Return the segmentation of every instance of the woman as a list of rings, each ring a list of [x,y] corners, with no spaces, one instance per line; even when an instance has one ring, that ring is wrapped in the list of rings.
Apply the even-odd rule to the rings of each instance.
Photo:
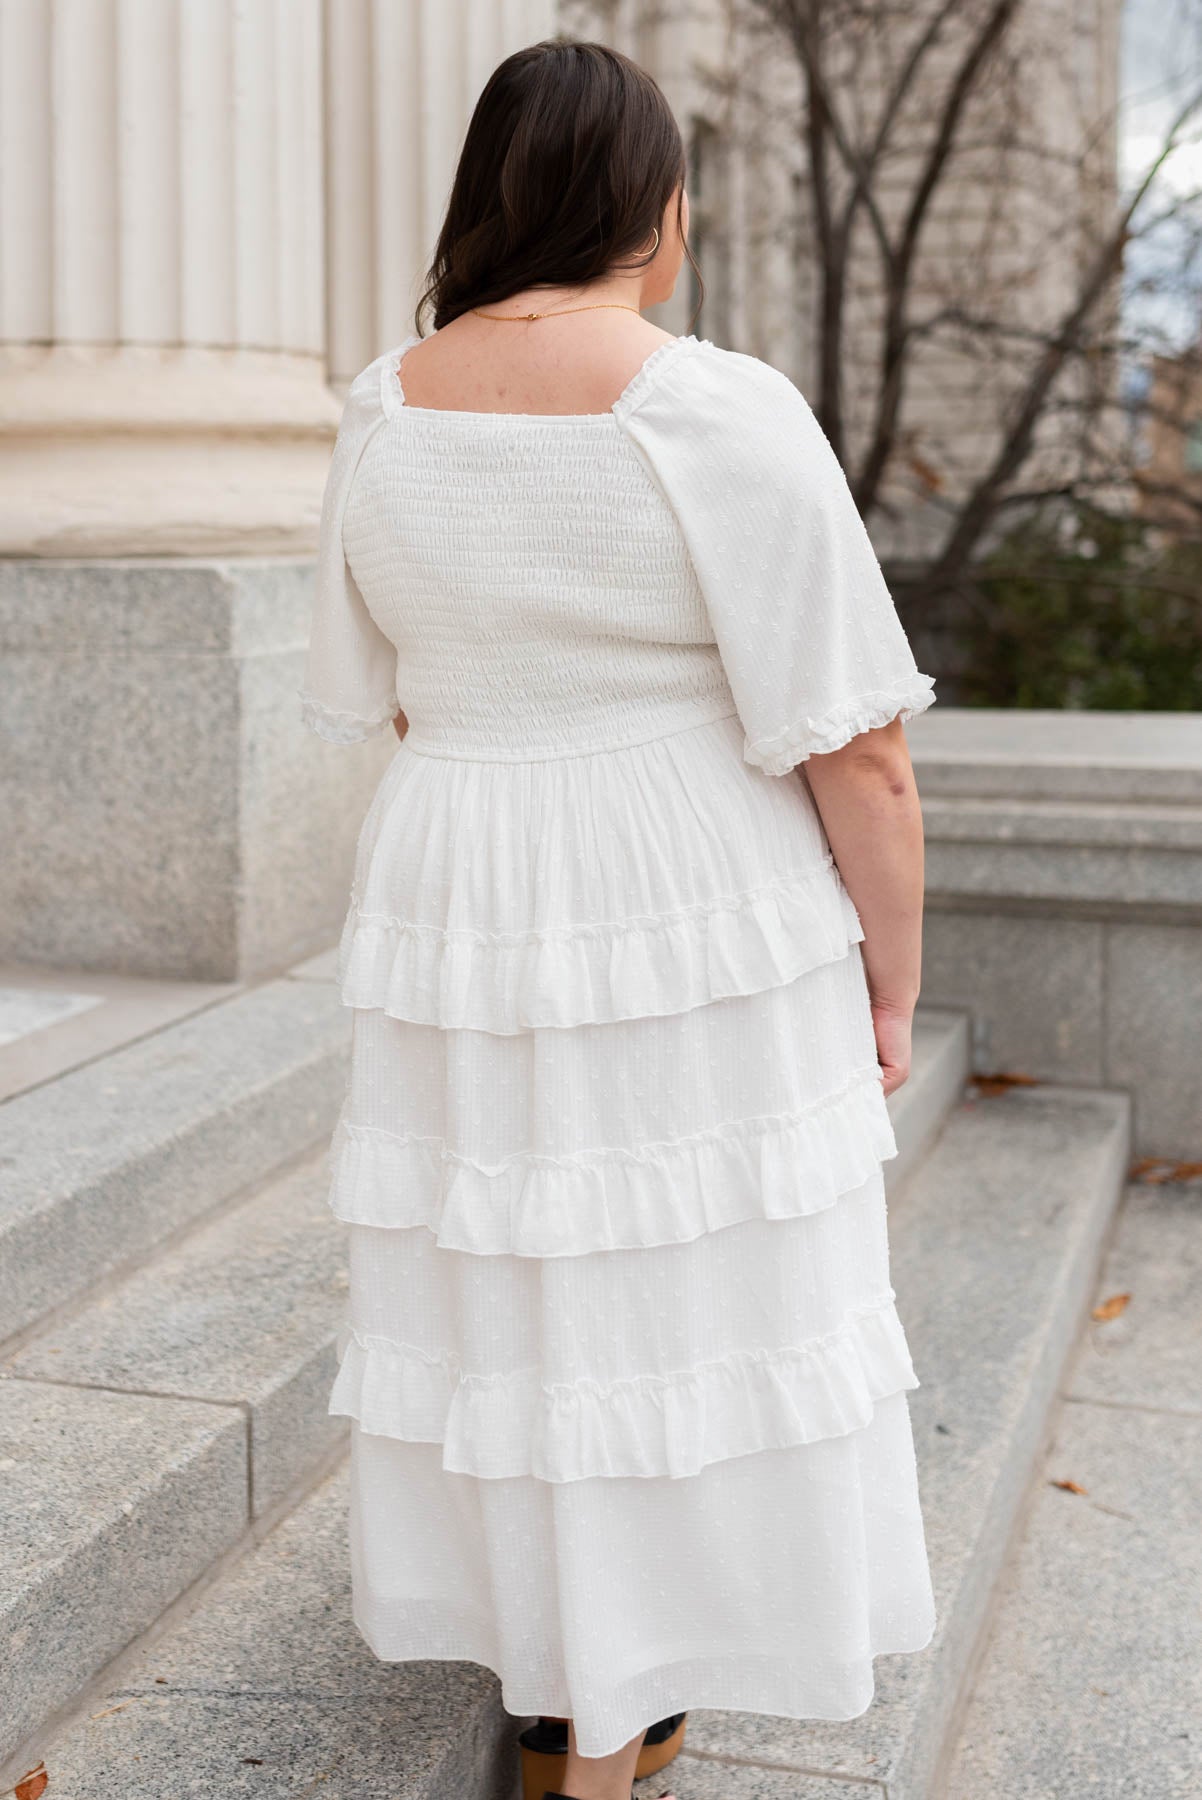
[[[763,362],[650,326],[640,311],[670,296],[688,247],[682,139],[657,85],[636,65],[601,45],[552,41],[512,55],[491,76],[470,123],[427,290],[436,329],[380,356],[351,385],[326,492],[303,711],[315,731],[341,744],[394,724],[402,740],[365,815],[339,961],[342,1000],[354,1010],[352,1071],[334,1146],[331,1206],[349,1226],[350,1303],[329,1410],[353,1418],[351,1535],[355,1622],[381,1659],[467,1658],[497,1671],[508,1711],[540,1719],[523,1737],[526,1795],[615,1800],[676,1753],[691,1705],[841,1720],[869,1706],[875,1655],[923,1648],[935,1626],[905,1391],[917,1385],[890,1285],[881,1163],[895,1152],[884,1096],[905,1081],[919,972],[922,830],[901,723],[934,697],[913,659],[833,453],[795,387]]]

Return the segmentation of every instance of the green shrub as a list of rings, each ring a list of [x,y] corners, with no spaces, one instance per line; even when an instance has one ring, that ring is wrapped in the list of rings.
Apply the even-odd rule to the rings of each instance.
[[[1082,511],[1069,521],[1032,520],[1010,534],[975,571],[975,592],[956,611],[957,696],[963,704],[999,707],[1169,711],[1202,711],[1202,544],[1195,542],[1157,543],[1140,523]]]

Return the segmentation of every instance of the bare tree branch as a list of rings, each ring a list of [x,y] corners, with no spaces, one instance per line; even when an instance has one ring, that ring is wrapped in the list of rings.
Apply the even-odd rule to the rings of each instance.
[[[1170,130],[1158,156],[1151,163],[1119,217],[1116,226],[1096,254],[1074,302],[1033,369],[1015,407],[1012,420],[992,464],[969,495],[952,532],[928,576],[932,592],[956,582],[977,550],[1007,485],[1029,457],[1037,425],[1051,389],[1072,349],[1079,344],[1082,329],[1120,266],[1130,224],[1168,158],[1175,152],[1180,133],[1202,104],[1202,96],[1196,96],[1182,109]]]
[[[888,300],[883,338],[876,425],[864,463],[851,487],[861,512],[871,509],[894,444],[906,380],[907,314],[914,260],[922,228],[940,180],[946,168],[963,114],[982,70],[1013,18],[1019,0],[995,0],[984,24],[967,51],[953,80],[937,133],[914,192],[898,246],[888,270]]]

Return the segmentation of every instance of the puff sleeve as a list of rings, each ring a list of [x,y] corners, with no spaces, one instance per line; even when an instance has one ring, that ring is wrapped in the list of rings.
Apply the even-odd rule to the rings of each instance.
[[[346,505],[362,455],[385,419],[380,382],[388,358],[380,357],[358,375],[348,390],[323,494],[313,600],[303,684],[298,692],[302,722],[325,740],[341,745],[360,742],[390,723],[400,709],[396,691],[398,650],[372,617],[348,565],[343,547],[342,526]]]
[[[924,711],[934,700],[932,677],[919,673],[871,543],[837,459],[807,402],[787,377],[759,359],[693,339],[691,354],[672,357],[659,381],[635,386],[632,406],[616,409],[621,423],[678,519],[694,565],[744,733],[744,759],[773,775],[782,775],[812,755],[836,750],[860,732]]]

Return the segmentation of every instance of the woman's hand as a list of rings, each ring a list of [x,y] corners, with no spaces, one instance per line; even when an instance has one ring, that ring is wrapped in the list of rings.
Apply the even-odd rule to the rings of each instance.
[[[910,1075],[911,1057],[912,1009],[901,1011],[887,1004],[873,1001],[871,1007],[878,1062],[881,1068],[884,1092],[887,1097],[903,1085]]]

